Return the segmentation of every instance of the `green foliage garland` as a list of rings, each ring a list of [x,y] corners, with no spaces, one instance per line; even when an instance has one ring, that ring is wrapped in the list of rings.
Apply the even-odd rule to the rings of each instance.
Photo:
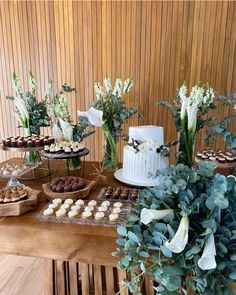
[[[117,229],[119,236],[117,240],[119,247],[113,256],[122,256],[118,264],[119,269],[126,270],[131,279],[124,281],[124,285],[129,288],[131,293],[136,293],[142,281],[143,276],[150,274],[154,280],[156,294],[164,295],[187,294],[191,290],[200,295],[226,295],[233,294],[228,284],[236,285],[236,181],[234,176],[225,177],[219,174],[213,174],[214,168],[214,163],[201,162],[198,169],[194,170],[182,164],[172,166],[157,172],[161,184],[153,188],[144,189],[141,193],[138,201],[125,223]],[[189,236],[187,245],[183,252],[177,254],[173,253],[165,246],[165,242],[173,237],[178,227],[182,215],[189,217]],[[199,268],[198,261],[202,254],[204,245],[210,233],[214,234],[216,250],[216,258],[217,268],[205,271]],[[140,221],[140,215],[143,208],[160,209],[174,209],[174,213],[168,215],[162,220],[158,221],[154,220],[145,226]]]

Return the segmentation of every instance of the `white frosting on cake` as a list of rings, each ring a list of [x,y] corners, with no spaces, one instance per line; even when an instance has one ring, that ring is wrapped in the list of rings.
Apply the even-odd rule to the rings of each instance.
[[[145,186],[145,184],[152,185],[156,185],[159,183],[159,179],[154,177],[156,174],[157,170],[167,167],[168,163],[168,158],[164,157],[159,153],[156,152],[156,148],[163,144],[164,144],[164,140],[163,127],[150,125],[148,126],[137,126],[129,127],[129,137],[131,142],[131,138],[142,141],[143,142],[139,147],[140,150],[138,152],[132,147],[127,145],[124,147],[123,168],[123,177],[131,181]]]
[[[146,125],[144,126],[133,126],[129,127],[129,140],[131,141],[133,137],[133,139],[143,141],[152,140],[161,145],[164,143],[164,134],[163,127],[156,126],[152,125]]]

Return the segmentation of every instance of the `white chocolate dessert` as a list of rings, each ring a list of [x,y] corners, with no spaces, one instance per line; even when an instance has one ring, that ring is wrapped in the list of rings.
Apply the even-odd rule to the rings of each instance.
[[[150,177],[150,175],[156,176],[157,170],[168,166],[168,159],[160,154],[162,153],[157,153],[157,148],[164,144],[164,132],[163,127],[156,126],[150,125],[144,126],[135,126],[129,127],[129,143],[135,140],[142,142],[139,147],[139,151],[135,150],[132,146],[128,145],[124,146],[123,169],[123,177],[128,180],[132,182],[138,183],[145,186],[145,184],[151,185],[155,185],[159,184],[159,179],[157,178]]]
[[[113,205],[113,207],[118,208],[120,208],[124,205],[120,202],[115,202]]]
[[[119,217],[119,215],[115,213],[113,213],[109,215],[109,220],[112,222],[116,221]]]
[[[95,207],[97,205],[97,201],[93,200],[92,200],[88,203],[88,207],[89,206]]]
[[[92,215],[91,211],[85,211],[82,213],[82,217],[83,219],[87,219],[91,217],[92,217]]]
[[[95,220],[103,220],[105,216],[106,215],[102,212],[97,212],[94,217],[95,217]]]
[[[55,199],[51,202],[54,204],[56,204],[61,205],[62,203],[62,199],[58,198]]]
[[[62,217],[66,216],[66,212],[67,212],[65,209],[61,208],[57,211],[55,212],[57,213],[55,213],[57,217]]]
[[[43,211],[43,215],[46,216],[50,216],[54,214],[54,210],[50,208],[47,208],[47,209]]]
[[[64,203],[67,204],[71,205],[75,202],[71,199],[66,199]]]
[[[71,218],[74,218],[79,216],[78,212],[75,210],[70,211],[68,212],[68,216]]]
[[[83,206],[84,205],[84,201],[81,199],[80,199],[76,201],[75,204],[76,205]]]
[[[100,206],[100,208],[99,206],[97,210],[100,212],[106,212],[108,209],[108,207],[104,206]]]

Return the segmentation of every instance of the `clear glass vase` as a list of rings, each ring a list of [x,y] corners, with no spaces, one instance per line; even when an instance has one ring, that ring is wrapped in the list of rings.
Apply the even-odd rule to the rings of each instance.
[[[117,170],[118,168],[118,156],[117,147],[118,137],[108,130],[104,130],[105,141],[104,144],[103,164],[104,168],[105,168],[113,170]]]
[[[27,165],[32,165],[41,163],[42,161],[41,155],[39,151],[28,151],[26,152],[25,153],[25,161]],[[27,136],[31,136],[32,135],[29,128],[24,128],[24,134],[27,138]]]

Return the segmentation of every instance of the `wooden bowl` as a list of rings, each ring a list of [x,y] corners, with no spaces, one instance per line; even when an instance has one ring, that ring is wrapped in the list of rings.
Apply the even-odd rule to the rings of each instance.
[[[87,185],[83,188],[77,191],[69,192],[63,192],[61,193],[53,192],[50,187],[51,182],[47,183],[42,185],[44,193],[45,193],[47,199],[51,201],[52,200],[56,198],[60,198],[63,200],[68,199],[66,198],[77,199],[85,199],[88,195],[95,184],[96,182],[92,180],[85,180],[86,184]],[[77,178],[79,177],[75,177],[71,176],[66,178]]]
[[[1,217],[5,216],[18,216],[22,215],[27,212],[35,209],[37,206],[40,196],[41,191],[31,189],[30,187],[25,187],[26,190],[28,194],[28,198],[27,199],[16,202],[8,203],[4,204],[0,204],[0,215]]]

